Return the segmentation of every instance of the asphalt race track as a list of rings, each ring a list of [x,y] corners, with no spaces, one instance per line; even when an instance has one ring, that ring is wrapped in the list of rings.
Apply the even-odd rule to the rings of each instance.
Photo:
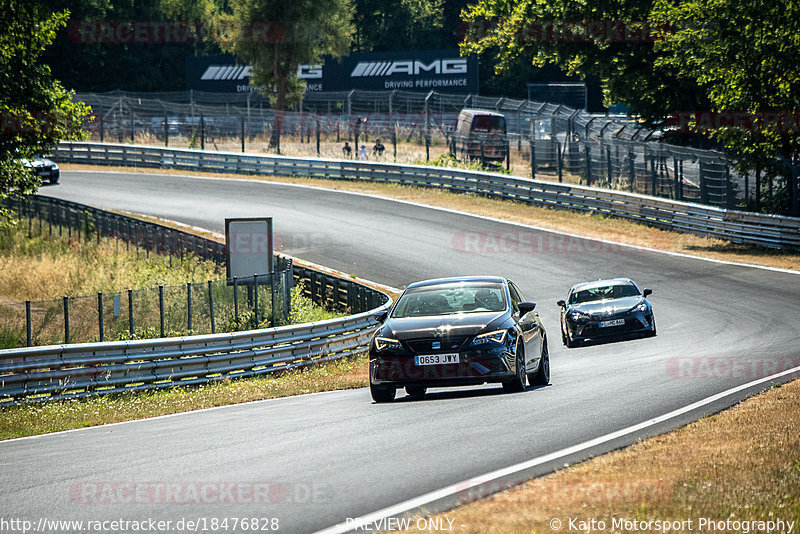
[[[125,519],[278,518],[281,532],[313,532],[459,482],[619,430],[785,368],[800,365],[800,278],[799,274],[718,263],[600,243],[441,210],[346,193],[243,180],[190,178],[180,176],[66,171],[59,186],[43,187],[39,193],[105,208],[135,211],[223,232],[225,217],[272,216],[282,252],[399,288],[419,279],[453,275],[490,274],[509,276],[535,303],[549,334],[553,384],[517,394],[502,394],[499,385],[434,391],[422,401],[408,403],[401,391],[395,404],[375,405],[366,389],[294,397],[0,443],[0,505],[6,517],[99,520]],[[574,282],[624,275],[651,289],[659,336],[567,350],[560,342],[557,302]],[[182,484],[181,488],[212,488],[210,495],[178,504],[165,493],[137,498],[121,483]],[[735,402],[742,394],[589,452],[599,453],[675,426]],[[269,484],[271,502],[254,504],[248,483]],[[220,483],[238,484],[246,493],[219,496]],[[524,476],[554,468],[554,462]]]

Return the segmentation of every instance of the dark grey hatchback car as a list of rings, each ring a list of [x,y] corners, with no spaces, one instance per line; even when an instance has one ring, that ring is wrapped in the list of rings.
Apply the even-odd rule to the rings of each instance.
[[[550,379],[550,365],[546,332],[532,302],[527,302],[513,282],[503,277],[473,276],[422,281],[409,285],[389,311],[376,317],[383,324],[373,337],[370,347],[370,387],[373,400],[380,403],[394,400],[398,388],[405,388],[408,396],[423,397],[429,387],[444,387],[490,383],[501,383],[506,392],[523,391],[528,380],[532,385],[547,385]]]

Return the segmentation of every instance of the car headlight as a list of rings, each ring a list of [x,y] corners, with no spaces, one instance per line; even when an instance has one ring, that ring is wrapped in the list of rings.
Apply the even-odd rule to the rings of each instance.
[[[482,334],[475,337],[472,344],[475,345],[480,345],[490,343],[503,343],[507,332],[506,330],[499,330],[491,332]]]
[[[58,165],[54,163],[52,166],[53,171],[54,170],[58,170],[59,169]]]
[[[587,320],[590,318],[589,315],[582,312],[577,311],[573,311],[569,313],[570,317],[573,321],[585,320]]]
[[[635,307],[634,308],[633,310],[635,311],[642,312],[646,312],[648,309],[647,305],[645,303],[641,303]]]
[[[396,349],[401,347],[400,341],[396,339],[384,337],[375,337],[375,348],[379,351],[390,349]]]

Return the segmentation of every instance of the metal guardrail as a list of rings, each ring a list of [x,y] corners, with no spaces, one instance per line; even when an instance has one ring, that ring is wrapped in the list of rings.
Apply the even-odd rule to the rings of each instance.
[[[302,283],[305,295],[318,305],[356,315],[312,323],[240,332],[142,340],[57,345],[0,350],[0,405],[23,402],[72,398],[213,382],[226,379],[268,374],[366,352],[371,335],[377,323],[373,318],[374,314],[389,307],[392,301],[386,294],[348,278],[341,278],[287,261],[282,261],[292,267],[295,284]],[[91,222],[97,235],[127,239],[154,252],[189,252],[213,261],[224,261],[225,244],[157,224],[139,220],[75,203],[40,197],[31,203],[25,203],[30,215],[69,218],[80,228]]]
[[[0,351],[0,400],[5,404],[22,401],[53,400],[215,382],[228,379],[262,375],[365,352],[376,323],[372,314],[389,307],[388,296],[387,301],[376,309],[348,317],[298,325],[243,332],[146,340],[50,346]]]
[[[55,158],[64,162],[177,169],[181,170],[381,182],[442,189],[457,193],[470,193],[553,208],[593,212],[626,219],[664,229],[727,240],[734,243],[751,244],[772,248],[800,248],[800,218],[742,212],[672,200],[592,187],[547,182],[499,174],[442,167],[371,162],[202,151],[118,144],[63,143],[52,153]]]

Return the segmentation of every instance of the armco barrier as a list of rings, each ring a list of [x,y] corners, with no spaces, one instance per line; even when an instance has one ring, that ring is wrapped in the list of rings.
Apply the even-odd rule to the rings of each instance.
[[[366,352],[372,333],[377,325],[373,315],[390,307],[391,299],[383,293],[349,278],[343,278],[295,264],[292,269],[295,283],[302,282],[305,293],[316,304],[354,314],[346,317],[311,323],[241,332],[144,340],[73,344],[0,350],[0,405],[31,401],[61,399],[212,382],[227,379],[267,374]],[[74,218],[76,223],[85,222],[86,216],[95,226],[94,233],[131,240],[156,252],[167,252],[173,246],[215,261],[224,261],[224,244],[166,227],[78,204],[44,197],[39,197],[13,207],[26,210],[28,216],[49,217],[55,214]]]
[[[5,404],[21,401],[52,400],[214,382],[228,379],[262,375],[365,352],[376,324],[372,314],[389,306],[388,297],[385,303],[375,310],[343,318],[290,326],[243,332],[147,340],[50,346],[0,351],[0,400]]]
[[[752,244],[772,248],[800,248],[800,218],[742,212],[660,198],[604,189],[547,182],[499,174],[439,167],[385,163],[202,151],[118,144],[62,143],[53,153],[54,158],[63,162],[131,166],[213,172],[368,181],[444,189],[452,192],[477,194],[553,208],[585,211],[623,218],[664,229],[727,240],[735,243]]]

